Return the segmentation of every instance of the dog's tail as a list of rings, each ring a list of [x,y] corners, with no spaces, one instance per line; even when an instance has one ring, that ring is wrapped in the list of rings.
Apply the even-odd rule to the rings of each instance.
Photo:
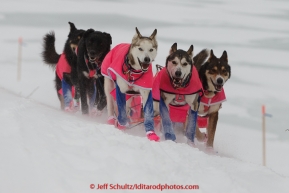
[[[43,49],[42,56],[44,63],[45,63],[52,67],[55,67],[60,57],[60,55],[56,52],[55,47],[55,35],[54,31],[51,31],[44,36],[43,41]]]
[[[210,49],[203,49],[202,51],[197,54],[197,55],[193,57],[195,67],[196,67],[198,71],[203,63],[204,64],[206,62],[210,55]]]

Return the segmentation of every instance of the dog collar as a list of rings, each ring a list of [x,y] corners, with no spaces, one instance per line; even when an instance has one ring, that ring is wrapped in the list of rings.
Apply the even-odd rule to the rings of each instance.
[[[84,58],[86,65],[87,68],[89,72],[89,78],[95,77],[95,75],[99,76],[98,71],[100,70],[102,62],[98,62],[92,63],[88,60],[85,54],[84,53]]]
[[[131,66],[128,62],[128,58],[126,54],[124,62],[122,66],[122,70],[123,74],[125,74],[127,76],[127,80],[130,82],[134,82],[141,78],[143,76],[145,72],[141,70],[136,70],[133,68]]]
[[[210,95],[208,94],[212,93],[216,94],[217,92],[218,91],[205,90],[204,89],[204,94],[206,95]]]

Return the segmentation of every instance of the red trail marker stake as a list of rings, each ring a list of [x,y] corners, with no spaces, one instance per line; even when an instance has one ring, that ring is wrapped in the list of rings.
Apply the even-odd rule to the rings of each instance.
[[[265,109],[265,105],[262,105],[262,141],[263,157],[263,166],[266,166],[266,135],[265,120],[266,113]]]

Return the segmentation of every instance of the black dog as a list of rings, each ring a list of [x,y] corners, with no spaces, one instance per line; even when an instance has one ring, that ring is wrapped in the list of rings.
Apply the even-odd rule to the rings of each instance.
[[[82,114],[88,114],[89,110],[88,105],[90,106],[91,111],[95,104],[97,106],[97,110],[101,111],[106,105],[106,97],[104,91],[104,78],[101,74],[101,64],[106,54],[110,51],[110,47],[112,43],[111,35],[105,32],[95,31],[92,29],[88,29],[84,34],[78,45],[77,58],[77,77],[73,77],[74,81],[78,81],[80,90],[81,104]],[[89,104],[88,103],[87,96],[89,100]]]
[[[61,55],[56,52],[55,47],[55,33],[52,31],[45,35],[43,39],[43,48],[42,57],[44,62],[55,69],[56,67],[55,87],[57,91],[57,94],[61,104],[61,109],[65,109],[65,105],[64,98],[62,92],[62,82],[63,80],[71,86],[69,87],[75,86],[75,99],[79,98],[79,90],[77,86],[76,87],[77,82],[72,82],[71,74],[76,73],[77,57],[75,51],[81,38],[85,31],[81,29],[77,29],[73,23],[69,22],[70,27],[70,31],[68,35],[68,39],[66,41],[63,52]],[[69,66],[65,65],[68,64]]]

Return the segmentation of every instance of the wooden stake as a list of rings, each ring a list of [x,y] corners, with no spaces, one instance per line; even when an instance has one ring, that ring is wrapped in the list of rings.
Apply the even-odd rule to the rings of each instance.
[[[21,79],[21,70],[22,54],[22,37],[19,37],[18,42],[18,57],[17,72],[17,81],[19,82]]]
[[[263,166],[266,166],[266,135],[265,120],[265,105],[262,105],[262,141],[263,157]]]

